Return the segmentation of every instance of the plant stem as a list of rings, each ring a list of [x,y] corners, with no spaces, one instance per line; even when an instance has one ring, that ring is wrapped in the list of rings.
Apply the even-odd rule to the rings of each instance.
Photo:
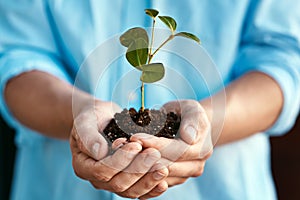
[[[149,58],[149,63],[150,63],[154,55],[165,45],[176,36],[172,35],[174,34],[170,35],[157,49],[153,52],[154,53],[150,55]]]
[[[142,82],[141,91],[141,102],[142,106],[141,104],[141,109],[143,112],[145,107],[144,102],[144,98],[145,100],[144,95],[144,82]]]
[[[151,60],[150,60],[152,53],[153,44],[154,38],[154,29],[156,20],[153,18],[152,26],[151,35],[151,39],[150,46],[149,55],[148,64],[150,64]]]
[[[150,47],[149,52],[148,64],[150,64],[151,60],[151,58],[150,60],[152,52],[154,37],[154,29],[156,20],[153,18],[152,26],[151,35]],[[141,107],[142,111],[144,111],[145,105],[145,99],[144,95],[145,97],[144,90],[144,83],[142,80],[141,93]]]

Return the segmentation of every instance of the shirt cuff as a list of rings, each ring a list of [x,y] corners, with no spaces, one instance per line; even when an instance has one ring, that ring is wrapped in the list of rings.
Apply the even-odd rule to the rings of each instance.
[[[43,52],[26,50],[15,50],[2,54],[0,57],[0,92],[1,90],[0,99],[0,108],[1,114],[7,123],[12,127],[16,128],[19,123],[14,117],[10,111],[5,101],[4,96],[4,90],[7,83],[10,79],[23,73],[29,71],[36,70],[48,73],[68,82],[71,82],[71,78],[65,70],[63,63],[55,56],[51,54],[47,54]]]
[[[234,66],[234,76],[237,77],[251,71],[259,71],[268,75],[274,79],[278,84],[281,88],[283,94],[284,100],[283,107],[281,112],[277,120],[272,127],[267,130],[266,133],[273,136],[278,136],[283,134],[289,131],[293,126],[295,122],[298,115],[300,102],[300,78],[299,69],[296,68],[300,65],[299,55],[292,52],[287,51],[283,51],[267,46],[254,46],[250,46],[244,47],[236,62]]]

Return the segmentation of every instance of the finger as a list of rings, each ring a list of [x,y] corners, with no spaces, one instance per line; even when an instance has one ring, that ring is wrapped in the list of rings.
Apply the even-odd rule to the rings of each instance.
[[[182,118],[181,124],[179,129],[180,135],[183,140],[189,144],[194,144],[200,141],[204,140],[205,136],[209,135],[211,129],[209,120],[205,111],[201,106],[199,102],[195,101],[188,101],[183,107],[181,115],[181,120]]]
[[[144,195],[139,198],[140,200],[144,200],[160,196],[162,194],[166,191],[167,191],[168,187],[168,183],[165,181],[161,181],[158,185],[149,192],[148,193]]]
[[[168,166],[169,172],[169,176],[172,177],[180,177],[184,178],[193,177],[197,177],[202,175],[204,170],[205,162],[206,161],[198,160],[192,160],[194,161],[189,161],[175,162]]]
[[[127,138],[118,138],[113,142],[111,147],[113,151],[114,151],[121,147],[127,143]]]
[[[80,151],[76,146],[73,148],[72,152],[74,152],[72,161],[74,170],[77,176],[87,180],[94,180],[103,182],[107,182],[114,176],[118,173],[123,170],[133,161],[135,157],[142,149],[141,144],[132,142],[125,145],[121,148],[117,150],[114,154],[107,157],[100,161],[96,161]]]
[[[94,180],[89,180],[89,181],[95,189],[100,190],[104,190],[112,192],[110,186],[105,182],[98,181]]]
[[[138,154],[132,163],[125,169],[110,180],[109,183],[113,189],[113,191],[118,192],[120,193],[125,191],[126,190],[135,183],[148,172],[151,168],[160,158],[160,154],[158,150],[151,148],[149,148]]]
[[[180,136],[183,140],[189,144],[194,144],[205,137],[208,134],[210,130],[210,124],[207,115],[205,111],[202,107],[199,102],[192,100],[186,100],[182,101],[176,101],[170,102],[164,105],[163,108],[168,112],[172,111],[177,113],[177,114],[181,115],[181,120],[180,129],[179,127]]]
[[[184,154],[176,161],[182,161],[199,160],[206,160],[211,156],[213,152],[213,147],[211,146],[210,148],[206,148],[200,147],[203,145],[199,144],[201,145],[193,145],[188,149],[184,152]]]
[[[161,153],[162,157],[167,159],[171,162],[172,161],[181,161],[201,159],[206,160],[211,155],[213,150],[213,146],[210,139],[209,141],[205,140],[204,142],[205,146],[204,144],[200,142],[194,145],[189,145],[179,139],[170,139],[161,137],[157,137],[152,135],[142,133],[138,133],[131,136],[130,141],[137,142],[141,144],[144,148],[153,148],[158,149]],[[209,138],[211,137],[206,137]]]
[[[197,146],[199,146],[200,150],[201,150],[199,156],[200,159],[205,159],[205,160],[212,155],[213,149],[214,148],[212,140],[211,133],[207,133],[204,137],[205,137]],[[197,152],[197,151],[196,147],[190,150],[193,150],[191,151]],[[198,152],[199,154],[199,150],[198,148]]]
[[[73,156],[76,155],[81,152],[78,147],[78,145],[74,137],[73,135],[72,137],[72,133],[69,139],[70,144],[70,148]]]
[[[180,101],[171,101],[167,103],[162,106],[161,110],[167,113],[169,112],[173,112],[179,115],[181,115],[181,110]]]
[[[186,182],[188,178],[174,177],[168,177],[167,176],[166,181],[168,185],[168,187],[171,187],[182,184]]]
[[[130,141],[137,142],[141,144],[144,148],[154,148],[159,150],[162,156],[162,157],[166,158],[171,161],[175,161],[179,158],[183,156],[190,146],[184,142],[180,139],[170,139],[162,137],[158,137],[151,135],[142,133],[138,133],[131,136]]]
[[[96,161],[85,154],[81,152],[81,151],[78,147],[77,143],[73,137],[71,137],[70,140],[70,145],[72,153],[72,164],[75,174],[79,177],[86,180],[90,179],[92,177],[91,172],[93,171]],[[90,172],[91,174],[88,173]]]
[[[150,172],[145,175],[137,182],[128,189],[120,194],[119,195],[131,198],[137,198],[142,196],[148,193],[159,184],[162,180],[168,176],[168,169],[165,167],[159,164],[155,164],[151,170],[150,171],[152,172]]]
[[[107,125],[113,117],[115,113],[120,112],[123,110],[116,104],[112,102],[102,102],[100,106],[95,106],[94,110],[93,111],[96,117],[97,117],[97,121],[98,129],[100,132],[104,132],[103,131]]]
[[[97,170],[95,171],[96,175],[95,177],[97,181],[98,180],[106,182],[110,181],[114,176],[120,172],[125,170],[135,158],[142,150],[142,146],[138,143],[132,142],[126,144],[119,149],[112,155],[108,156],[105,158],[96,163]]]
[[[108,151],[108,144],[104,137],[99,133],[98,128],[98,124],[96,115],[89,112],[81,114],[74,120],[74,125],[73,129],[71,133],[73,138],[74,137],[78,144],[78,148],[83,152],[96,160],[99,160],[107,155]]]

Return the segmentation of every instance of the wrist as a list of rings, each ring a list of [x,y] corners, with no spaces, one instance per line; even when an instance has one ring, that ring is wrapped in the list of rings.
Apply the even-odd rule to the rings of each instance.
[[[74,120],[79,114],[80,114],[87,110],[95,109],[96,108],[100,107],[100,106],[103,102],[89,94],[75,88],[73,91],[72,96],[72,112]]]
[[[210,123],[212,123],[213,116],[213,112],[211,100],[212,99],[208,98],[203,100],[202,100],[199,102],[200,104],[204,110]]]

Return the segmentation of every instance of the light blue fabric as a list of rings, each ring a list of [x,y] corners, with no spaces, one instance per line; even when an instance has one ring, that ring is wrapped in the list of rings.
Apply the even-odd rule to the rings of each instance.
[[[269,135],[279,135],[285,133],[293,125],[299,109],[300,81],[299,77],[300,61],[299,57],[300,49],[300,12],[298,11],[300,4],[299,0],[287,0],[283,1],[267,0],[261,1],[241,0],[237,1],[219,0],[155,0],[151,1],[131,0],[87,0],[83,1],[73,0],[25,0],[15,1],[0,1],[0,88],[1,92],[0,103],[1,114],[17,131],[16,141],[18,148],[12,194],[12,200],[24,199],[32,200],[47,199],[52,200],[75,199],[123,199],[106,191],[97,191],[87,182],[76,177],[71,166],[71,155],[68,143],[45,137],[21,125],[11,114],[5,103],[3,96],[5,85],[9,79],[25,71],[38,70],[49,73],[69,82],[73,82],[81,64],[93,49],[115,35],[135,26],[150,26],[150,19],[144,15],[144,8],[158,8],[162,14],[174,16],[178,23],[178,31],[191,31],[201,38],[203,46],[214,60],[225,85],[246,72],[257,70],[268,74],[278,82],[282,89],[284,97],[284,106],[279,118],[273,127],[265,133],[261,133],[241,141],[216,148],[214,153],[207,163],[202,177],[191,179],[186,183],[171,189],[157,199],[226,199],[274,200],[276,196],[270,169],[270,150],[268,139]],[[110,74],[111,79],[103,80],[100,97],[109,101],[113,85],[128,69],[123,71]],[[199,92],[206,88],[198,87],[196,97],[200,99],[208,94]],[[186,67],[181,73],[193,79],[191,72]],[[150,95],[149,105],[156,103],[154,97]],[[159,96],[165,101],[172,97]]]

